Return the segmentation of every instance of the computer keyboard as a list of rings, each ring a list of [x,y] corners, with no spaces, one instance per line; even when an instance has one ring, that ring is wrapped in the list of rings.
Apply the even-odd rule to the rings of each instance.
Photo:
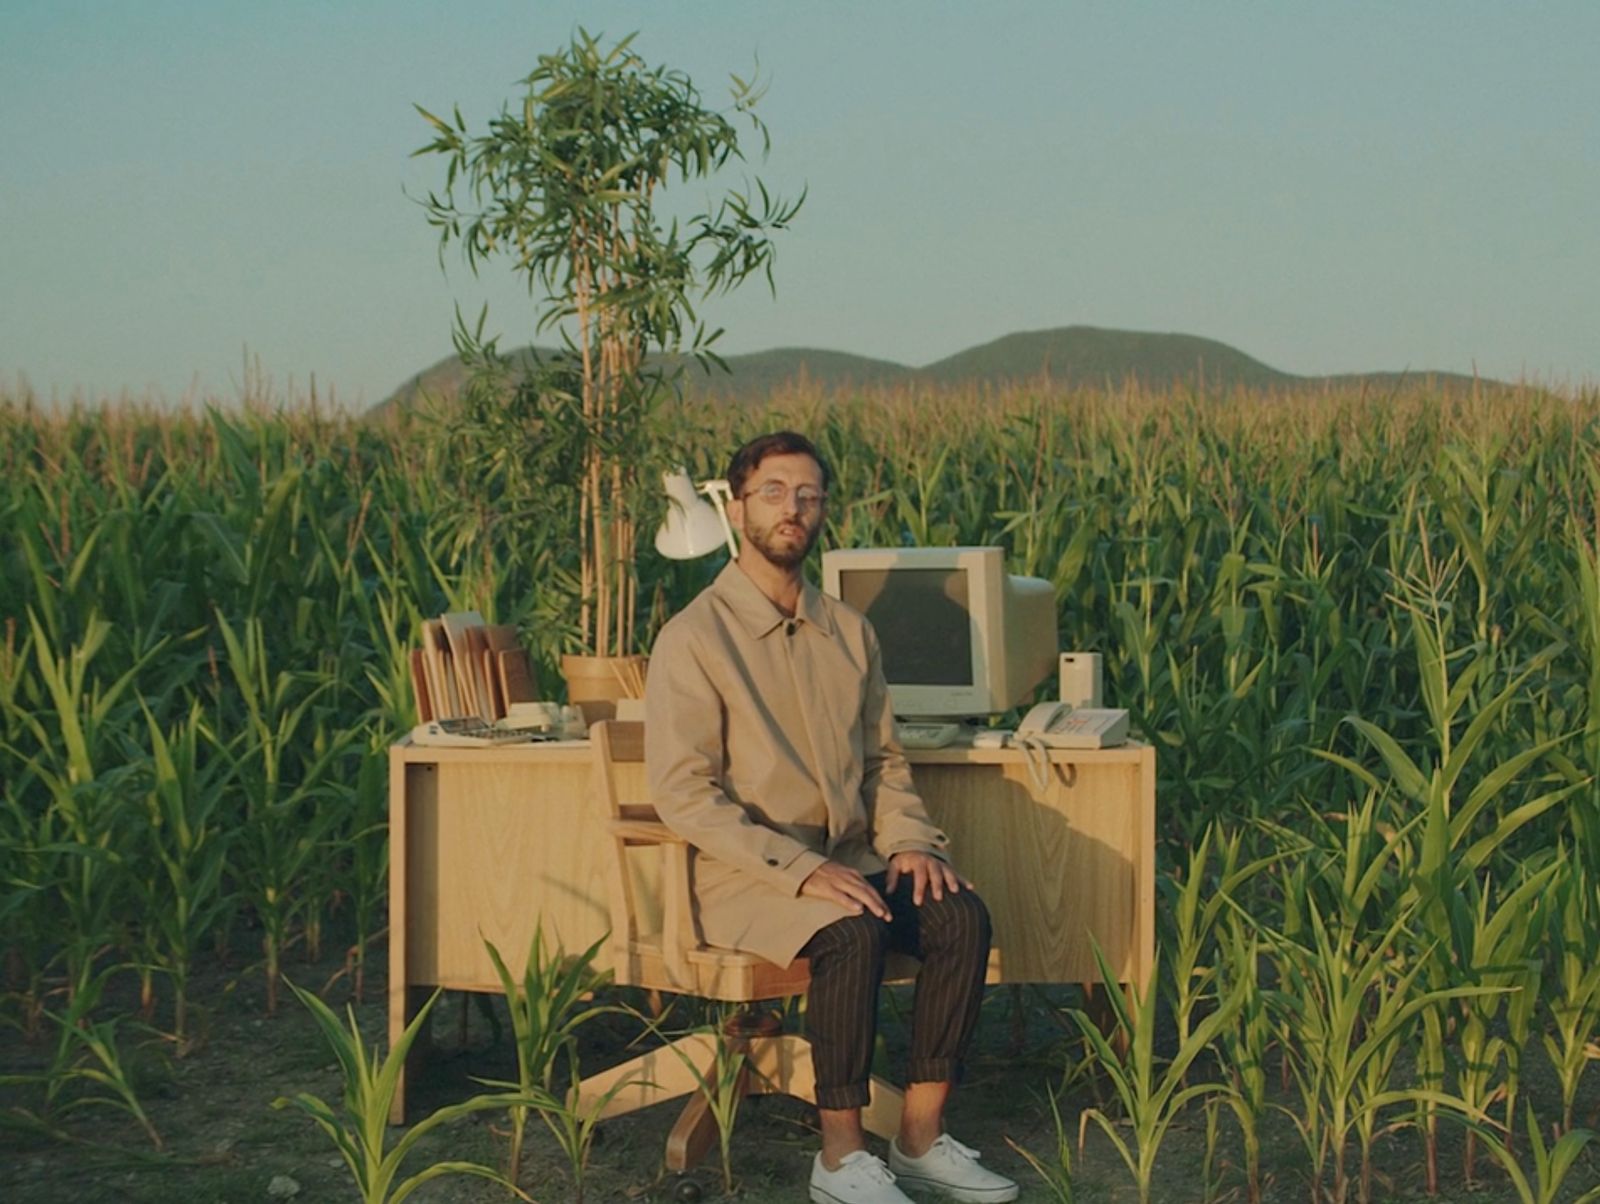
[[[961,732],[961,725],[953,722],[900,722],[897,726],[897,732],[902,748],[916,750],[927,750],[947,747],[956,741]]]
[[[488,747],[506,744],[533,742],[540,737],[537,733],[526,730],[509,729],[490,724],[478,717],[440,719],[417,724],[412,733],[413,744],[426,747]]]

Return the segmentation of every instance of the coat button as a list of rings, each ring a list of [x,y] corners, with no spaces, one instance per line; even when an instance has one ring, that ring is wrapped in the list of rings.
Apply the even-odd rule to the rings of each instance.
[[[779,864],[778,859],[770,857],[766,859],[766,864],[771,867],[777,867]]]

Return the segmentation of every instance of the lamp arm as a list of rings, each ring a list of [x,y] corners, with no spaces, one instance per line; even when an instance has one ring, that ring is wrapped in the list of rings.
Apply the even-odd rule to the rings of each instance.
[[[704,481],[697,488],[709,498],[722,524],[731,558],[737,560],[739,553],[739,547],[725,509],[725,503],[732,500],[732,491],[726,480],[720,478]]]

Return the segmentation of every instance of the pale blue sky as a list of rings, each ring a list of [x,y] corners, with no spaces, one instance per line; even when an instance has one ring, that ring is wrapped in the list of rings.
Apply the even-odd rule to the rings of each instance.
[[[371,403],[449,350],[453,306],[491,302],[491,323],[514,346],[531,335],[530,303],[503,267],[476,283],[453,252],[441,274],[432,232],[407,196],[440,183],[440,164],[407,157],[427,136],[411,105],[461,110],[480,127],[545,51],[561,46],[579,23],[614,36],[635,30],[644,57],[688,71],[709,99],[722,103],[728,74],[762,64],[773,150],[757,171],[780,192],[810,185],[809,203],[779,247],[776,300],[758,283],[711,308],[729,352],[812,345],[921,364],[1006,333],[1075,323],[1208,335],[1293,373],[1440,368],[1572,387],[1600,383],[1600,3],[1540,3],[1044,3],[554,2],[230,0],[4,0],[0,19],[0,389],[24,376],[42,396],[238,397],[245,346],[281,390],[315,378],[350,406]]]

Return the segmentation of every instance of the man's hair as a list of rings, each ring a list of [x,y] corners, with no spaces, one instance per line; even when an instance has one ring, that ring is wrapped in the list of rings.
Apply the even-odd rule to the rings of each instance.
[[[748,480],[767,457],[777,455],[801,454],[809,456],[820,466],[824,493],[830,486],[833,477],[830,467],[810,440],[797,432],[785,430],[761,435],[747,442],[734,453],[725,476],[734,499],[742,497]]]

